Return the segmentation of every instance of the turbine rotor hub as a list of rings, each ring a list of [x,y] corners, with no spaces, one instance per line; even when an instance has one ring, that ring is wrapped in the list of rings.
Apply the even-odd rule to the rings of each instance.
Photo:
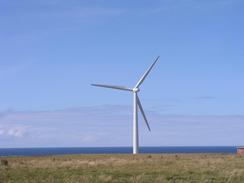
[[[133,92],[139,92],[141,90],[138,88],[133,88]]]

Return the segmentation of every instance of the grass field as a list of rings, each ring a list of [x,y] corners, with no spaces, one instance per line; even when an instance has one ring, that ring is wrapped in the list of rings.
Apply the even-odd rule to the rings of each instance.
[[[128,182],[149,183],[153,182],[166,183],[202,183],[229,183],[244,183],[244,157],[233,155],[197,154],[191,154],[169,155],[163,154],[161,155],[141,155],[137,156],[129,155],[75,155],[61,156],[39,157],[22,157],[0,158],[8,161],[8,165],[2,163],[0,170],[0,182],[16,182],[20,183],[31,182],[60,183],[67,182],[65,183],[108,182]]]

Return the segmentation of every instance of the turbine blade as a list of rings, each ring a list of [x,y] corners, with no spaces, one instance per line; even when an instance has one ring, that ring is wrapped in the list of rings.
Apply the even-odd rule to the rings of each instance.
[[[138,82],[135,87],[136,88],[137,88],[141,85],[148,75],[154,66],[157,62],[160,56],[158,56],[154,62],[148,69],[144,74],[142,77]]]
[[[99,84],[91,84],[92,86],[99,87],[107,88],[120,90],[129,91],[134,91],[131,89],[126,87],[120,86],[107,85]]]
[[[143,109],[142,105],[138,96],[137,97],[137,102],[140,110],[144,119],[149,131],[151,131],[149,124]]]

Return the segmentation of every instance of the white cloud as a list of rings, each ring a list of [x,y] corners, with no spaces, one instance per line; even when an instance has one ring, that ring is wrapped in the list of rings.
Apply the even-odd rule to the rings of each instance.
[[[23,126],[0,126],[0,139],[1,137],[4,138],[23,138],[27,133],[27,128],[29,127]]]
[[[18,128],[13,128],[8,130],[7,134],[10,136],[11,136],[15,137],[20,138],[24,136],[26,131],[24,130],[26,129],[20,128],[16,127]]]

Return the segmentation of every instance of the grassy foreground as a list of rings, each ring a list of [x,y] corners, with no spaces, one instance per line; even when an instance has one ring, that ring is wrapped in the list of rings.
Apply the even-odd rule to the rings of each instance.
[[[234,155],[196,154],[191,154],[169,155],[164,154],[162,155],[141,155],[137,156],[129,155],[75,155],[61,156],[39,157],[22,157],[0,158],[8,161],[8,165],[1,165],[0,170],[0,182],[16,182],[20,183],[31,182],[41,182],[50,183],[55,182],[60,183],[64,182],[69,183],[78,183],[95,182],[99,183],[104,182],[136,182],[141,183],[145,182],[174,183],[197,183],[201,182],[206,183],[224,183],[228,182],[233,183],[244,183],[244,157]]]

